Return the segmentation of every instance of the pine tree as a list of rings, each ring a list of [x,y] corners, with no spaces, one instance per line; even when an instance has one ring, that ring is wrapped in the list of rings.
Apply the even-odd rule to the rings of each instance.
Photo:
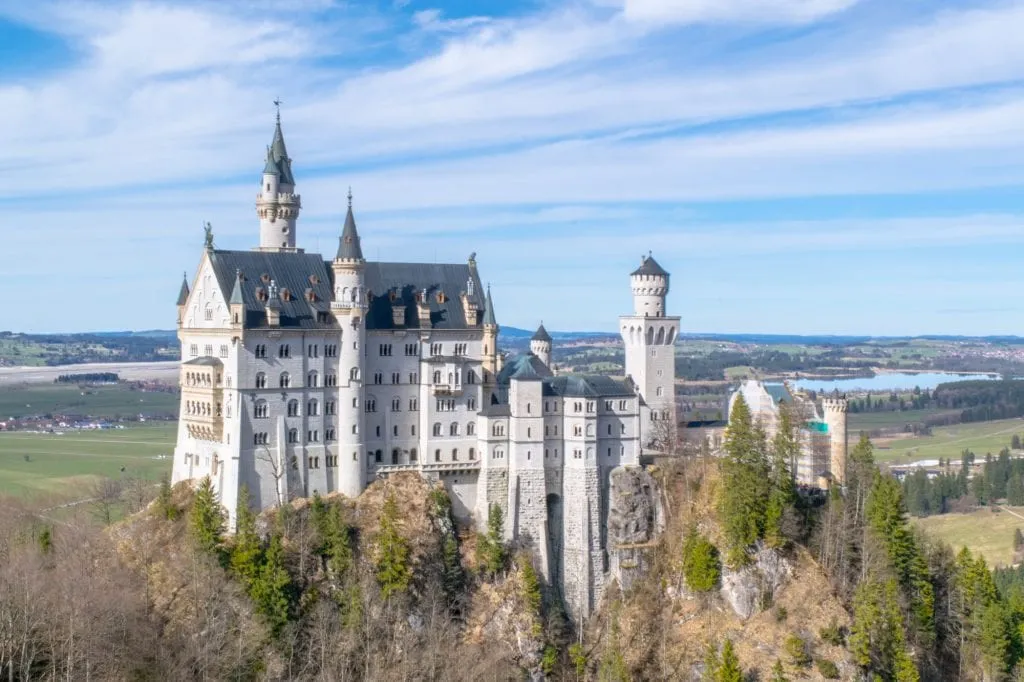
[[[230,555],[230,568],[239,578],[249,592],[260,574],[262,557],[262,550],[259,537],[256,532],[255,521],[255,516],[250,508],[250,498],[247,486],[243,486],[240,492],[237,513],[237,529]]]
[[[691,528],[688,532],[683,544],[683,575],[688,588],[697,592],[707,592],[717,588],[720,579],[721,567],[717,548],[706,538]]]
[[[271,538],[267,549],[264,562],[254,583],[251,592],[257,611],[264,616],[271,628],[273,635],[278,635],[287,623],[289,616],[291,584],[291,578],[284,564],[284,554],[281,537],[275,533]]]
[[[1020,474],[1016,474],[1011,476],[1006,485],[1006,495],[1008,504],[1014,506],[1024,506],[1024,477]]]
[[[161,480],[157,501],[157,508],[161,516],[167,520],[172,521],[176,520],[180,514],[180,510],[173,504],[172,488],[168,479],[164,476]]]
[[[398,508],[393,494],[389,494],[386,500],[381,514],[379,532],[377,539],[376,577],[384,599],[388,599],[395,594],[405,592],[408,588],[412,578],[412,569],[409,558],[410,550],[408,543],[398,532]]]
[[[743,682],[743,673],[741,668],[732,643],[730,639],[726,639],[722,648],[721,661],[717,671],[716,682]]]
[[[507,559],[507,554],[505,549],[503,533],[503,514],[500,506],[496,503],[489,506],[488,521],[488,530],[486,535],[478,537],[477,546],[478,561],[485,575],[492,577],[504,569]]]
[[[765,516],[765,526],[764,535],[766,543],[771,547],[782,547],[788,542],[783,530],[783,520],[787,509],[793,505],[796,496],[791,471],[795,468],[800,452],[800,446],[796,434],[795,423],[789,404],[783,403],[781,407],[778,429],[772,445],[771,490]]]
[[[725,442],[726,457],[722,464],[723,480],[719,501],[720,514],[728,544],[726,561],[733,566],[742,566],[749,562],[748,547],[763,536],[766,510],[770,491],[769,469],[765,457],[765,438],[763,429],[753,423],[752,416],[743,396],[739,394],[732,407]]]
[[[709,642],[705,650],[704,663],[704,668],[702,678],[702,682],[716,682],[718,678],[719,669],[721,665],[718,646],[714,642]]]
[[[225,524],[225,513],[218,500],[211,481],[209,477],[204,477],[197,488],[190,519],[190,527],[193,537],[201,549],[214,554],[221,545]]]

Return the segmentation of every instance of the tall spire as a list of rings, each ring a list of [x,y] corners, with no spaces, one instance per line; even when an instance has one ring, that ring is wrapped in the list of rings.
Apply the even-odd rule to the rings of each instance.
[[[348,207],[342,233],[339,241],[339,245],[336,258],[340,260],[353,260],[362,261],[364,258],[361,250],[360,239],[357,230],[352,207],[352,195],[351,188],[349,188],[348,197]]]
[[[186,305],[189,297],[190,291],[187,278],[187,273],[183,273],[183,279],[179,293],[179,296],[177,301],[177,305],[180,306]]]
[[[484,325],[497,326],[492,298],[491,295],[490,286],[488,283],[483,323]]]
[[[244,303],[242,292],[242,284],[243,276],[242,272],[239,268],[236,272],[236,276],[235,281],[229,302],[231,305]]]
[[[272,172],[277,174],[282,184],[294,185],[295,183],[291,168],[291,161],[287,154],[281,125],[280,110],[280,100],[274,100],[277,108],[275,130],[272,142],[268,150],[267,161],[264,172]]]

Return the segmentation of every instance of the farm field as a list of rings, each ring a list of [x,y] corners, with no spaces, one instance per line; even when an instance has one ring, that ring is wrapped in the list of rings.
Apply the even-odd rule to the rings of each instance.
[[[971,423],[935,428],[930,436],[923,436],[876,441],[875,457],[877,461],[896,464],[925,459],[958,459],[964,449],[969,449],[982,459],[986,453],[997,454],[1003,447],[1009,447],[1013,433],[1024,433],[1024,420],[1020,419],[1003,420]],[[856,436],[851,432],[851,445]]]
[[[0,392],[0,420],[16,417],[55,414],[75,414],[106,418],[114,418],[120,416],[134,416],[177,415],[179,404],[179,395],[175,392],[159,392],[132,390],[124,384],[99,385],[83,390],[76,385],[50,384],[7,385]]]
[[[900,412],[872,412],[852,413],[848,414],[848,432],[854,434],[864,431],[887,428],[900,427],[910,423],[922,423],[925,419],[942,415],[959,413],[960,410],[925,409],[923,410],[908,410]]]
[[[0,494],[12,494],[20,496],[52,495],[64,498],[81,497],[98,478],[139,477],[157,481],[161,476],[170,472],[177,422],[141,424],[122,429],[79,431],[68,430],[62,435],[46,433],[0,432]]]
[[[956,551],[965,546],[973,553],[980,553],[985,557],[990,567],[1011,565],[1013,557],[1013,538],[1016,527],[1024,530],[1024,507],[1009,507],[995,512],[988,508],[983,508],[968,514],[947,514],[911,519],[914,525],[924,530],[927,535],[947,543]]]

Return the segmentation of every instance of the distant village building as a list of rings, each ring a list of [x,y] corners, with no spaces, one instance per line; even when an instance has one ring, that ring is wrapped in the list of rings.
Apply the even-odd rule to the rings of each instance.
[[[615,471],[637,467],[643,450],[655,447],[661,425],[676,425],[674,346],[681,318],[666,315],[669,274],[648,254],[630,277],[634,310],[618,321],[626,352],[626,379],[553,373],[551,335],[541,326],[530,342],[530,351],[505,362],[498,349],[499,327],[490,289],[483,286],[474,254],[464,264],[369,262],[364,256],[349,192],[347,212],[333,259],[298,248],[297,221],[302,205],[278,118],[256,199],[260,246],[248,251],[216,249],[210,226],[195,277],[182,283],[177,302],[178,334],[182,350],[180,423],[173,465],[174,482],[210,477],[234,525],[241,486],[247,486],[254,505],[264,510],[293,498],[336,492],[357,497],[372,480],[409,470],[445,483],[456,515],[484,527],[492,504],[504,510],[506,535],[535,549],[546,582],[559,587],[572,615],[588,615],[601,598],[609,570],[609,488]]]

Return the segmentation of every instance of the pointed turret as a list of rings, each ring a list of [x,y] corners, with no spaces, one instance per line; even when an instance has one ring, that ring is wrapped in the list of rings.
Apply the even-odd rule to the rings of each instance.
[[[494,308],[491,295],[490,287],[488,284],[485,307],[486,306],[483,319],[483,324],[486,326],[497,326],[496,319],[494,313]]]
[[[236,277],[228,305],[240,305],[244,303],[242,292],[242,285],[241,285],[243,277],[241,270],[237,270]]]
[[[267,149],[261,185],[256,204],[257,212],[260,222],[260,249],[268,251],[296,251],[296,222],[301,209],[301,197],[295,193],[295,181],[284,141],[279,111],[278,111],[273,138]]]
[[[531,339],[531,341],[539,341],[549,343],[553,342],[551,337],[544,327],[542,322],[539,327]]]
[[[177,301],[177,306],[182,306],[186,305],[190,292],[187,279],[187,273],[183,273],[183,279]]]
[[[352,207],[352,194],[350,188],[348,196],[348,208],[340,240],[336,258],[337,260],[364,261],[361,249],[360,240],[357,230]]]
[[[545,366],[551,367],[552,338],[546,330],[542,322],[539,327],[531,339],[530,346],[530,350],[543,362]]]

